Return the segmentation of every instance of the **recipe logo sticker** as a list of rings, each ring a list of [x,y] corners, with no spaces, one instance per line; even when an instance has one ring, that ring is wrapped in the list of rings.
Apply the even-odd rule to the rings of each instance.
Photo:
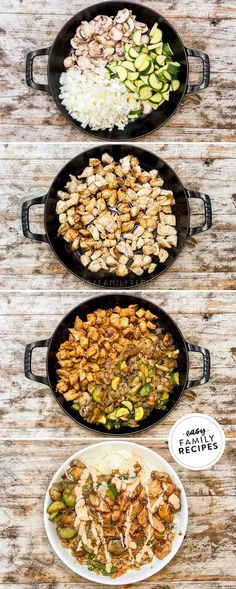
[[[192,470],[202,470],[207,469],[214,465],[221,457],[225,448],[225,436],[221,425],[213,418],[205,414],[198,413],[194,413],[183,417],[175,423],[170,432],[168,442],[170,452],[175,461],[185,468]]]

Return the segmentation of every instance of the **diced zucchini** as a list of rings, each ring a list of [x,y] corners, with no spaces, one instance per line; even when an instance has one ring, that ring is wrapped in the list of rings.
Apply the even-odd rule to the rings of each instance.
[[[54,501],[49,505],[47,509],[47,513],[51,515],[53,513],[61,511],[65,509],[65,503],[61,501]]]
[[[148,50],[150,51],[154,51],[160,47],[161,45],[162,47],[162,43],[154,43],[156,44],[152,44],[148,45]]]
[[[152,27],[149,33],[150,38],[151,37],[153,36],[155,32],[158,27],[158,23],[156,21]]]
[[[129,409],[125,407],[121,407],[116,410],[116,418],[118,419],[125,416],[129,415]]]
[[[145,101],[146,100],[150,99],[152,95],[152,91],[150,87],[145,85],[140,88],[139,95],[140,99]]]
[[[165,82],[167,83],[163,84],[162,93],[168,91],[169,89],[169,83]]]
[[[170,369],[166,366],[165,365],[161,365],[155,364],[156,368],[161,371],[165,373],[169,373]]]
[[[76,411],[80,411],[80,407],[79,403],[73,403],[71,407]]]
[[[126,372],[128,367],[127,364],[126,360],[122,360],[119,366],[120,370],[124,371],[125,372]]]
[[[144,54],[140,54],[136,59],[134,64],[137,71],[142,72],[148,71],[150,64],[151,63],[149,58]]]
[[[180,66],[180,63],[178,62],[172,62],[172,61],[168,63],[168,70],[169,74],[178,74]]]
[[[163,74],[165,78],[169,81],[171,81],[171,76],[169,72],[168,71],[164,71]]]
[[[159,92],[156,93],[150,98],[150,102],[155,103],[159,103],[161,102],[163,98],[161,93]]]
[[[114,69],[117,74],[122,82],[123,82],[127,79],[127,75],[128,73],[126,68],[122,66],[118,66],[117,64]]]
[[[179,373],[177,372],[172,372],[171,374],[170,372],[170,377],[173,384],[175,385],[179,385]]]
[[[92,397],[95,402],[97,403],[101,403],[102,399],[102,395],[103,395],[102,391],[100,387],[96,386],[93,391],[92,393]]]
[[[66,505],[66,506],[70,507],[74,507],[76,502],[76,498],[70,493],[69,493],[65,490],[63,493],[63,499]]]
[[[136,88],[136,87],[132,81],[130,80],[126,80],[125,83],[126,87],[132,92],[135,92]]]
[[[128,72],[128,80],[132,81],[136,81],[134,80],[138,79],[139,76],[139,72]]]
[[[128,61],[124,60],[122,63],[122,67],[123,67],[129,71],[135,72],[136,71],[135,66],[133,62],[134,61]]]
[[[141,29],[136,29],[133,34],[132,37],[132,39],[134,43],[136,46],[140,46],[141,45],[141,41],[142,31]]]
[[[131,47],[128,52],[130,57],[133,59],[136,59],[138,57],[139,53],[135,48]]]
[[[149,53],[148,48],[147,46],[142,44],[140,47],[140,52],[143,54],[147,54]]]
[[[130,412],[132,412],[133,408],[133,403],[132,405],[131,401],[127,400],[125,400],[121,403],[126,407],[127,407]]]
[[[143,419],[144,413],[144,409],[141,407],[139,407],[135,409],[135,421],[139,421]]]
[[[166,57],[163,55],[157,55],[156,58],[156,62],[158,65],[159,66],[163,66],[165,63]]]
[[[153,110],[157,110],[165,101],[163,98],[159,103],[150,102],[151,107],[152,105]]]
[[[149,68],[148,69],[146,73],[148,74],[146,75],[149,75],[154,72],[155,68],[154,62],[152,61]]]
[[[163,43],[159,43],[155,50],[155,53],[158,55],[162,55],[163,51]]]
[[[111,385],[113,390],[116,391],[117,391],[120,381],[120,377],[119,376],[115,376],[112,380],[112,381]]]
[[[153,387],[148,383],[146,384],[142,387],[140,391],[140,395],[143,397],[148,395],[149,393],[153,391]]]
[[[162,88],[162,82],[159,81],[157,77],[153,72],[149,77],[148,81],[150,86],[155,90],[161,90]]]
[[[173,91],[177,91],[179,89],[180,85],[180,81],[176,79],[174,79],[173,81],[172,79],[171,86],[171,87]]]
[[[165,44],[164,42],[163,49],[163,54],[167,56],[172,56],[173,54],[172,50],[168,42],[166,42]]]
[[[51,514],[50,514],[48,519],[51,521],[52,521],[56,518],[59,513],[60,512],[56,511],[54,512]]]
[[[57,530],[58,534],[60,537],[60,538],[68,540],[73,538],[77,533],[77,529],[72,527],[58,527]]]
[[[162,39],[162,31],[160,29],[156,28],[156,29],[151,36],[152,45],[153,44],[159,43]]]
[[[146,82],[143,81],[143,76],[141,76],[140,79],[138,79],[135,83],[136,89],[139,90]],[[147,76],[147,80],[148,82],[148,78]]]
[[[132,62],[133,62],[133,60],[130,56],[128,52],[125,52],[125,60]]]
[[[162,93],[163,98],[165,101],[169,101],[169,93],[170,95],[169,91],[165,91],[167,92]]]
[[[149,76],[147,75],[143,76],[145,75],[141,75],[140,77],[140,81],[141,79],[142,81],[146,86],[149,82]]]
[[[108,418],[111,420],[116,420],[116,410],[114,411],[108,415]]]
[[[102,425],[105,425],[107,420],[106,421],[106,417],[107,416],[103,415],[99,418],[98,423],[104,424]]]

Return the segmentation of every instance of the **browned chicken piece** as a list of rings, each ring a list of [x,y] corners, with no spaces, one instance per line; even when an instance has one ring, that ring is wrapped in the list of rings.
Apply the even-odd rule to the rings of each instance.
[[[165,522],[170,523],[172,523],[174,518],[171,506],[165,503],[159,507],[158,512],[159,517]]]
[[[131,520],[136,519],[137,516],[139,515],[143,508],[142,504],[137,500],[132,504]]]
[[[169,496],[168,501],[176,512],[177,511],[180,509],[180,499],[177,494],[173,493]]]
[[[171,542],[167,540],[167,541],[164,542],[158,545],[155,549],[155,555],[161,560],[163,559],[171,552],[172,546]]]
[[[64,514],[63,512],[60,518],[60,525],[63,526],[67,526],[69,527],[74,525],[76,514],[75,516],[75,512],[67,513],[65,512]]]
[[[72,466],[69,470],[69,473],[73,478],[76,483],[79,480],[84,469],[86,468],[84,464],[78,460],[74,460],[76,461],[73,461]]]
[[[151,478],[154,479],[158,479],[166,483],[171,483],[171,481],[169,475],[160,471],[152,471],[151,474]]]
[[[160,483],[157,479],[152,479],[148,486],[149,492],[149,496],[150,498],[154,498],[158,496],[162,493],[162,487]]]
[[[148,523],[149,520],[148,515],[148,511],[146,507],[145,506],[139,514],[138,514],[137,518],[139,523],[142,527],[146,527]]]
[[[165,531],[165,527],[163,523],[160,518],[156,515],[153,515],[152,518],[152,526],[157,532],[162,533]]]
[[[100,503],[100,499],[96,493],[90,493],[89,498],[89,500],[92,506],[94,507],[98,507]]]

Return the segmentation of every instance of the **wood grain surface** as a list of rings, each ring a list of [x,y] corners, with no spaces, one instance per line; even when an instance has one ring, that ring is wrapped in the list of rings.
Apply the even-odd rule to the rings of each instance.
[[[27,52],[40,48],[50,46],[60,29],[76,12],[93,2],[84,0],[79,3],[75,0],[47,0],[37,3],[27,0],[2,0],[0,10],[1,19],[0,38],[1,63],[0,76],[0,103],[1,113],[0,134],[3,141],[66,141],[77,140],[88,141],[89,137],[80,133],[77,129],[72,127],[62,116],[50,96],[27,87],[25,80],[25,61]],[[209,88],[201,92],[187,95],[174,117],[162,128],[142,141],[235,141],[235,126],[234,105],[236,58],[234,45],[236,17],[236,8],[230,0],[200,0],[190,5],[188,0],[168,0],[164,3],[156,0],[151,0],[144,3],[159,12],[173,24],[182,38],[185,46],[205,51],[209,54],[211,63],[211,82]],[[46,82],[46,57],[35,60],[35,81]],[[196,58],[190,58],[190,81],[199,82],[201,78],[201,67]]]
[[[213,218],[213,226],[210,231],[188,238],[183,250],[173,266],[161,276],[146,285],[145,289],[171,289],[175,290],[222,289],[230,290],[236,288],[235,224],[236,182],[236,148],[234,144],[177,144],[167,144],[159,143],[145,146],[167,161],[174,169],[186,187],[209,194],[212,200]],[[0,289],[68,290],[73,289],[80,290],[89,289],[94,293],[94,287],[85,284],[67,271],[59,262],[48,244],[35,242],[24,237],[21,228],[21,205],[24,200],[46,194],[55,176],[70,159],[85,149],[82,143],[65,144],[0,144],[0,212],[2,221],[0,255]],[[30,220],[32,230],[43,232],[43,206],[31,207]],[[203,206],[195,199],[191,199],[191,226],[201,224],[203,220]],[[86,144],[87,149],[95,144]]]
[[[44,441],[5,441],[0,443],[0,450],[3,457],[0,472],[0,484],[2,515],[0,547],[1,553],[0,588],[23,589],[94,589],[94,584],[79,577],[66,568],[54,553],[48,542],[43,522],[43,505],[46,489],[59,466],[74,453],[93,441],[66,439],[62,443],[57,440]],[[189,508],[189,519],[187,532],[181,548],[173,560],[162,571],[137,585],[143,589],[162,589],[163,585],[169,585],[170,589],[234,589],[236,581],[235,570],[232,563],[235,502],[234,484],[235,478],[235,441],[227,440],[225,451],[220,461],[211,469],[200,472],[188,471],[173,462],[168,450],[167,442],[154,440],[140,442],[158,453],[172,465],[182,480],[187,496]],[[101,583],[100,588],[107,587]]]
[[[0,438],[26,438],[41,439],[46,438],[91,437],[91,433],[68,418],[57,404],[49,388],[26,379],[23,373],[24,347],[28,343],[50,337],[64,315],[77,305],[91,296],[90,292],[66,293],[32,292],[0,293],[0,329],[1,333],[0,352],[1,362],[0,375],[1,419]],[[167,438],[171,427],[179,417],[192,412],[206,412],[221,422],[227,437],[235,437],[236,349],[234,345],[236,326],[236,304],[235,293],[225,292],[200,292],[196,295],[186,291],[181,293],[175,291],[167,292],[142,292],[145,299],[149,297],[168,312],[177,323],[187,341],[210,349],[212,366],[210,382],[205,385],[186,390],[174,410],[159,424],[134,437]],[[32,367],[35,374],[45,374],[45,349],[34,350]],[[190,353],[190,377],[199,377],[202,370],[201,355],[196,353]],[[97,439],[102,437],[97,433]]]

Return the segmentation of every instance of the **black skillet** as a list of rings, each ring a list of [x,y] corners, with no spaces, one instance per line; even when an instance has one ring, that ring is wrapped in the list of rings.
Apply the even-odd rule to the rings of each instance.
[[[44,340],[31,343],[27,345],[25,350],[24,367],[25,376],[31,380],[50,387],[52,393],[64,412],[75,421],[88,429],[102,434],[119,435],[135,434],[157,424],[171,412],[183,394],[185,389],[195,387],[204,384],[209,381],[210,375],[210,354],[208,350],[204,348],[194,344],[187,343],[178,327],[172,318],[160,307],[148,300],[140,297],[127,294],[106,294],[89,299],[83,302],[70,311],[62,320],[55,330],[51,338]],[[80,416],[79,412],[72,409],[72,402],[66,401],[62,394],[56,393],[56,387],[57,379],[56,370],[58,367],[56,356],[58,350],[61,343],[68,339],[68,329],[74,325],[75,318],[79,316],[82,320],[86,320],[87,314],[93,312],[99,308],[105,309],[113,308],[117,305],[125,307],[130,304],[136,304],[150,311],[158,316],[160,328],[161,327],[172,335],[175,345],[179,350],[178,368],[180,375],[180,385],[176,386],[171,394],[167,407],[164,411],[154,409],[147,418],[139,423],[137,428],[130,428],[124,425],[120,430],[113,429],[108,431],[101,425],[91,424],[87,422]],[[32,373],[32,353],[35,348],[42,348],[47,347],[46,368],[46,376],[38,376]],[[189,379],[189,351],[202,353],[203,359],[203,374],[200,379],[192,380]]]
[[[107,288],[131,288],[145,283],[155,278],[170,267],[179,255],[188,237],[205,231],[211,227],[212,223],[211,203],[208,195],[187,189],[183,185],[174,171],[165,161],[148,151],[134,145],[122,144],[108,144],[95,147],[80,154],[70,161],[59,173],[54,180],[47,194],[24,202],[22,208],[22,226],[25,237],[35,240],[49,243],[52,249],[62,264],[77,277],[98,287]],[[80,261],[80,254],[71,250],[70,246],[62,237],[58,238],[57,233],[59,225],[58,216],[55,211],[57,200],[57,190],[62,190],[69,178],[69,174],[76,175],[80,174],[87,165],[90,157],[100,158],[105,151],[111,154],[116,161],[130,153],[136,156],[145,170],[156,168],[164,180],[164,188],[173,191],[176,201],[173,211],[176,216],[176,225],[178,237],[177,247],[169,249],[169,256],[164,263],[160,263],[158,258],[154,259],[158,265],[151,275],[146,271],[139,277],[130,271],[126,277],[120,278],[105,271],[92,272],[83,266]],[[31,232],[29,224],[29,210],[32,205],[45,204],[44,214],[45,234],[36,234]],[[205,216],[204,223],[199,227],[190,227],[190,221],[189,198],[200,198],[204,204]]]
[[[83,132],[100,139],[115,141],[121,140],[125,141],[141,137],[150,133],[164,125],[175,112],[186,94],[193,92],[198,92],[208,86],[210,81],[210,64],[208,55],[199,50],[185,48],[184,43],[172,25],[163,17],[155,11],[144,5],[130,2],[123,2],[109,1],[92,5],[82,10],[70,19],[59,32],[51,47],[35,50],[27,54],[26,63],[26,83],[32,88],[49,93],[64,117]],[[72,118],[59,99],[60,88],[59,83],[60,75],[65,69],[63,64],[65,57],[69,55],[71,50],[70,40],[74,36],[77,26],[84,20],[89,21],[99,14],[114,15],[122,8],[127,8],[137,15],[137,20],[146,23],[150,29],[157,20],[163,32],[163,40],[168,41],[173,51],[175,60],[181,64],[180,73],[180,88],[171,94],[170,102],[164,102],[160,108],[148,115],[135,120],[127,125],[124,130],[119,130],[115,127],[112,131],[106,130],[93,131],[88,127],[84,130],[78,121]],[[33,62],[36,56],[48,55],[48,66],[47,70],[48,84],[35,83],[33,76]],[[189,84],[189,56],[201,58],[203,65],[203,78],[200,84]]]

